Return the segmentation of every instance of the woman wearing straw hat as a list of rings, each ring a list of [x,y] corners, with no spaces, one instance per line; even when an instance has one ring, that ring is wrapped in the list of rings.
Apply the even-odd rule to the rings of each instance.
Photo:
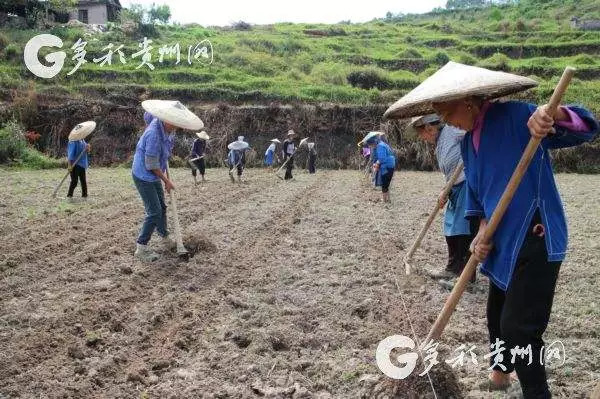
[[[196,133],[197,138],[194,141],[191,151],[190,157],[191,157],[190,161],[193,165],[192,169],[192,173],[195,183],[198,184],[196,178],[198,170],[201,176],[202,182],[205,182],[205,158],[206,144],[210,137],[208,135],[205,131],[200,131],[202,132]]]
[[[491,347],[499,350],[498,342],[502,341],[502,347],[507,352],[512,348],[529,349],[534,361],[529,365],[528,356],[512,356],[505,352],[503,358],[491,356],[490,388],[506,388],[510,383],[510,373],[515,369],[525,398],[551,398],[542,358],[544,343],[542,336],[548,325],[559,270],[567,249],[567,226],[561,201],[554,179],[548,150],[576,145],[590,140],[598,134],[599,124],[590,112],[578,106],[559,107],[553,119],[547,112],[546,107],[520,102],[489,102],[493,98],[507,95],[538,85],[534,80],[518,76],[450,62],[386,111],[387,117],[406,117],[434,111],[445,121],[468,132],[460,145],[467,179],[466,218],[481,218],[479,232],[471,245],[474,256],[482,263],[480,271],[490,279],[487,307],[487,320]],[[493,237],[493,243],[482,241],[487,224],[520,158],[529,142],[531,136],[542,140]]]
[[[382,140],[380,132],[371,132],[367,134],[363,140],[371,149],[373,156],[373,170],[376,175],[376,185],[382,187],[382,201],[386,203],[390,203],[389,189],[396,165],[396,159],[394,153],[387,143]]]
[[[278,139],[274,139],[270,140],[271,143],[265,153],[264,160],[264,164],[269,167],[272,167],[274,160],[276,152],[276,145],[282,143]]]
[[[155,229],[165,244],[169,246],[168,237],[166,207],[162,182],[168,192],[176,188],[166,173],[169,158],[172,148],[172,142],[169,138],[169,133],[174,134],[177,128],[194,130],[203,128],[202,121],[178,101],[147,100],[142,103],[142,107],[154,117],[147,126],[137,143],[132,168],[132,178],[144,204],[146,215],[136,241],[136,247],[135,256],[142,261],[155,261],[159,256],[147,246]]]
[[[295,151],[295,147],[294,138],[297,136],[293,130],[289,130],[287,134],[287,138],[283,143],[282,150],[283,154],[284,162],[286,162],[286,170],[284,179],[289,180],[293,178],[292,174],[293,166],[294,159],[293,158]]]
[[[79,124],[73,128],[69,135],[69,142],[67,148],[68,171],[69,170],[71,179],[67,195],[67,199],[71,202],[78,180],[81,183],[82,197],[86,201],[88,194],[86,176],[86,170],[89,166],[88,155],[91,149],[90,145],[86,143],[85,139],[95,128],[97,124],[93,121],[88,121]]]
[[[448,262],[444,270],[432,272],[429,274],[435,278],[449,279],[461,275],[470,255],[469,248],[477,228],[478,222],[475,218],[471,220],[471,224],[465,217],[466,185],[464,172],[460,173],[450,192],[449,196],[445,196],[444,192],[440,193],[438,200],[441,209],[447,204],[445,211],[443,231],[448,249]],[[444,175],[447,182],[451,179],[454,171],[462,162],[460,144],[466,132],[449,125],[441,123],[439,116],[435,114],[430,114],[422,117],[415,117],[410,124],[417,132],[421,139],[435,146],[435,152],[439,168]],[[476,281],[474,273],[471,281]]]
[[[244,140],[244,136],[238,136],[238,140],[233,142],[228,145],[229,150],[227,161],[229,165],[230,169],[229,174],[232,182],[236,182],[233,176],[233,170],[237,169],[238,182],[241,182],[245,163],[246,152],[250,149],[249,144]]]

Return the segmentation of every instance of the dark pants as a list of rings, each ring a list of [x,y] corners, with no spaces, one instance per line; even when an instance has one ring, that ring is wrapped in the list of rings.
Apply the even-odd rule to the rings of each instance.
[[[293,157],[289,157],[289,161],[287,162],[286,167],[285,180],[291,179],[293,178],[292,174],[293,166]]]
[[[308,164],[308,169],[309,173],[313,174],[316,173],[316,169],[315,165],[316,161],[316,156],[314,155],[309,155]]]
[[[395,170],[391,170],[386,173],[381,175],[382,187],[382,193],[386,193],[389,191],[389,187]]]
[[[244,167],[240,162],[237,166],[237,176],[242,176],[243,171]]]
[[[473,234],[466,235],[445,236],[448,249],[448,262],[445,270],[449,271],[457,275],[461,274],[471,255],[470,248],[471,243],[478,231],[479,219],[475,218],[470,220],[470,230]],[[476,279],[475,272],[471,278],[472,283]]]
[[[67,197],[72,197],[75,189],[77,185],[77,180],[79,180],[81,184],[82,193],[82,197],[85,198],[88,196],[87,190],[86,173],[86,169],[78,165],[75,165],[70,173],[71,179],[70,185],[68,191]]]
[[[204,158],[201,158],[199,159],[191,162],[195,163],[194,164],[196,168],[193,168],[192,166],[192,174],[195,178],[197,174],[197,170],[199,171],[201,176],[204,176],[205,172],[205,163]]]
[[[487,310],[488,327],[491,343],[495,343],[497,338],[504,341],[503,361],[504,371],[499,365],[493,368],[508,374],[515,370],[519,379],[525,399],[536,398],[550,398],[545,368],[540,362],[540,352],[544,344],[542,336],[548,325],[555,289],[561,262],[548,262],[544,238],[532,233],[533,226],[540,222],[537,212],[519,253],[513,275],[506,293],[490,282]],[[511,364],[512,356],[509,350],[516,347],[525,348],[531,344],[532,354],[532,362],[529,366],[529,356],[515,356],[515,364]],[[490,366],[494,363],[492,355]]]
[[[167,225],[166,205],[161,181],[150,182],[144,181],[133,175],[134,183],[144,204],[146,215],[138,236],[137,243],[145,245],[150,241],[153,232],[156,227],[159,234],[164,237],[168,236]]]

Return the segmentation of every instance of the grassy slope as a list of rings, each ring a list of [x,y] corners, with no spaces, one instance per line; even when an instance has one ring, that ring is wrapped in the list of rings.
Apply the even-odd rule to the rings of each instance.
[[[600,18],[600,6],[597,0],[567,1],[546,1],[540,6],[528,0],[517,6],[430,14],[356,24],[318,25],[284,23],[266,26],[257,26],[248,31],[192,26],[160,27],[160,37],[154,39],[154,63],[158,55],[158,45],[180,43],[183,47],[208,37],[214,46],[214,64],[209,66],[198,65],[190,66],[184,61],[178,67],[170,60],[153,71],[144,68],[136,71],[137,61],[128,58],[137,50],[138,38],[128,37],[116,27],[107,33],[85,36],[77,29],[56,28],[52,31],[64,40],[69,47],[81,36],[88,41],[88,60],[104,53],[100,51],[107,43],[124,44],[129,64],[100,67],[89,62],[71,77],[65,76],[74,63],[70,59],[59,76],[49,81],[34,78],[24,67],[21,55],[25,42],[36,33],[32,31],[0,30],[14,44],[0,51],[0,88],[15,88],[33,79],[36,91],[74,95],[94,93],[130,93],[148,88],[154,96],[193,98],[210,101],[235,101],[250,102],[271,100],[362,104],[392,102],[435,71],[448,59],[532,76],[541,82],[540,87],[524,96],[540,102],[547,99],[564,66],[568,64],[579,68],[580,72],[566,99],[580,101],[600,114],[600,32],[583,32],[571,29],[569,19],[574,15],[586,18]],[[380,88],[364,89],[350,86],[347,79],[350,72],[373,71],[381,81]],[[305,33],[307,29],[325,31],[331,36],[312,36]],[[69,59],[73,53],[67,49]]]

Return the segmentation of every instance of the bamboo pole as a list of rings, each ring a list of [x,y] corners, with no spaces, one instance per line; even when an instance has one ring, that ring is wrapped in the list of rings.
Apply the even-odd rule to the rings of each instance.
[[[483,242],[489,242],[494,234],[524,175],[542,139],[532,136],[496,207],[492,215],[488,224],[483,238]],[[467,286],[468,282],[475,271],[478,262],[474,255],[472,254],[456,283],[442,310],[439,314],[427,337],[427,341],[436,340],[440,337]],[[548,104],[547,113],[553,117],[574,74],[575,69],[567,66]]]

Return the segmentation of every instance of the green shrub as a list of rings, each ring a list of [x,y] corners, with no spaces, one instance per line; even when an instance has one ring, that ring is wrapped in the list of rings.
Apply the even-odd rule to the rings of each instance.
[[[433,58],[433,60],[434,62],[439,65],[444,65],[450,61],[450,59],[448,55],[444,52],[437,52]]]
[[[59,159],[51,158],[47,156],[33,148],[27,147],[23,152],[20,161],[17,163],[21,166],[31,169],[44,169],[67,168],[67,162],[65,158]]]
[[[489,19],[495,21],[500,21],[503,17],[502,13],[499,8],[494,8],[490,13],[489,15]]]
[[[595,59],[591,56],[586,54],[582,54],[577,56],[576,56],[573,61],[575,65],[595,65],[596,63]]]
[[[500,70],[509,70],[510,68],[509,63],[510,59],[505,54],[501,53],[497,53],[484,60],[480,61],[478,65],[482,67]]]
[[[6,60],[11,60],[15,59],[19,57],[19,47],[14,44],[10,44],[4,48],[4,55]]]
[[[9,45],[9,40],[7,36],[5,34],[1,33],[0,34],[0,51],[4,49],[5,47]]]
[[[347,80],[353,87],[357,87],[363,89],[368,89],[377,88],[381,90],[385,89],[390,87],[391,83],[389,79],[384,76],[378,71],[374,69],[363,69],[365,70],[354,71],[347,75]]]
[[[422,54],[417,50],[414,48],[409,48],[407,49],[402,51],[397,54],[397,58],[406,58],[410,59],[417,58],[423,58]]]
[[[5,164],[13,162],[21,158],[27,146],[26,140],[24,136],[25,132],[22,126],[15,121],[8,121],[0,130],[0,164]]]

